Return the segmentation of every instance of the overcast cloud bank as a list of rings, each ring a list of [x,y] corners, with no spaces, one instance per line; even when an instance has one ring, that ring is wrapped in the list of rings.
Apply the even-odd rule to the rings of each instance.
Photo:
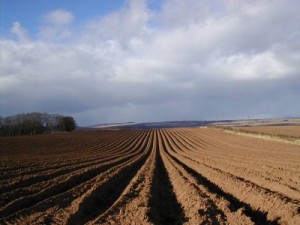
[[[165,0],[159,11],[149,8],[145,0],[131,0],[121,9],[106,15],[100,15],[79,26],[76,22],[76,15],[61,8],[43,15],[37,38],[33,39],[21,22],[17,21],[11,26],[11,33],[15,35],[15,39],[0,37],[1,60],[0,65],[0,103],[2,116],[31,111],[66,113],[73,115],[81,125],[109,122],[214,119],[260,117],[299,116],[300,108],[300,2],[295,0],[253,1],[223,0],[217,1]]]

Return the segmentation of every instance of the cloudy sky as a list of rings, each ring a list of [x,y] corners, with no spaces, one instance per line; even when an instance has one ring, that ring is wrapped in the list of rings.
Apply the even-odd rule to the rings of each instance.
[[[12,0],[0,0],[0,116],[6,116],[14,114],[34,111],[65,114],[74,116],[80,126],[110,122],[221,119],[300,116],[300,1],[296,0],[132,0],[124,1],[72,0],[30,0],[26,1]]]

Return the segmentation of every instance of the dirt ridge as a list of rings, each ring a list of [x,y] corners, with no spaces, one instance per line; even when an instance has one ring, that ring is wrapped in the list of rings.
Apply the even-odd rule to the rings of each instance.
[[[1,139],[0,160],[0,224],[145,224],[149,225],[174,224],[299,224],[300,217],[300,148],[296,145],[244,136],[240,136],[217,129],[178,128],[172,129],[139,130],[123,131],[118,130],[77,132],[71,134],[47,135]]]

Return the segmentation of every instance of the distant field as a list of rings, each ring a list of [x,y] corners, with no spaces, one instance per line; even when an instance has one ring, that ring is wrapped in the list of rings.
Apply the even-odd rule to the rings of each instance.
[[[234,129],[248,132],[255,133],[270,135],[295,138],[300,138],[300,126],[256,126],[254,127],[234,127]]]
[[[18,137],[10,137],[0,138],[0,224],[120,224],[124,225],[139,224],[248,224],[300,224],[300,146],[245,136],[241,136],[218,129],[210,128],[179,128],[177,129],[116,130],[107,131],[103,130]]]
[[[256,126],[279,126],[277,125],[283,126],[292,125],[297,126],[295,125],[300,126],[300,118],[293,118],[285,119],[275,118],[272,118],[268,119],[256,119],[242,120],[238,120],[220,121],[216,121],[209,124],[211,126],[228,126],[233,127]]]

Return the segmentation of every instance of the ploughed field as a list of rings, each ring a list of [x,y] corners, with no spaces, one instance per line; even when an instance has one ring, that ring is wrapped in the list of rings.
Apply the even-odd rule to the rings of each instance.
[[[246,132],[260,134],[264,134],[273,136],[277,136],[289,138],[300,138],[300,126],[254,126],[252,127],[234,127],[234,129]]]
[[[204,224],[300,224],[300,146],[238,135],[211,128],[197,129],[174,129],[115,131],[96,131],[76,132],[69,134],[57,134],[26,137],[0,138],[0,224]]]

